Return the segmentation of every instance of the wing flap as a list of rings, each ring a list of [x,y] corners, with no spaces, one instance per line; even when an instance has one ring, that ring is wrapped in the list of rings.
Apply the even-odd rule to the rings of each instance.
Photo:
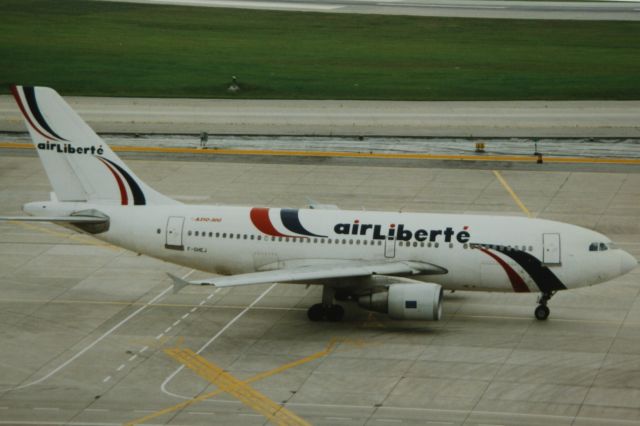
[[[427,274],[440,274],[448,272],[437,266],[422,262],[402,261],[398,262],[364,263],[360,262],[342,263],[335,266],[324,265],[299,266],[294,268],[248,273],[229,276],[223,276],[186,282],[174,276],[170,275],[174,283],[174,289],[179,286],[178,290],[187,284],[204,285],[212,285],[218,287],[227,287],[280,282],[303,282],[343,278],[364,277],[374,275],[397,275],[401,276]]]

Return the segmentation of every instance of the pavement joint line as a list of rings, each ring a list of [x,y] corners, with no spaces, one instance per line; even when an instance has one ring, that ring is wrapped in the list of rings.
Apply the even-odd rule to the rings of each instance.
[[[217,365],[197,354],[189,349],[172,348],[165,349],[165,353],[173,358],[193,371],[198,375],[239,400],[245,405],[267,418],[273,423],[279,425],[287,425],[291,424],[304,425],[309,425],[309,423],[281,405],[277,403]]]
[[[65,368],[74,361],[110,335],[149,306],[153,305],[156,301],[161,299],[166,294],[173,289],[173,285],[168,287],[122,320],[108,330],[99,337],[79,351],[73,356],[63,363],[58,366],[42,377],[29,383],[12,388],[10,390],[17,390],[29,387],[43,382]],[[191,275],[195,270],[193,269],[181,278],[184,279]]]
[[[199,349],[195,354],[200,354],[210,345],[222,335],[230,327],[250,310],[278,284],[274,283],[260,294],[250,305],[246,307],[238,314],[233,318],[219,331],[204,344]],[[166,387],[169,382],[184,369],[184,365],[181,365],[162,382],[161,387],[161,391],[166,394],[174,397],[188,400],[190,398],[185,396],[176,394],[167,390]],[[216,288],[214,294],[220,291],[221,288]],[[197,308],[198,307],[192,309],[192,311]]]
[[[0,303],[32,303],[71,304],[104,305],[144,306],[144,303],[133,303],[126,301],[91,300],[83,299],[76,300],[66,299],[47,300],[39,299],[26,299],[0,298]],[[275,306],[260,306],[253,309],[264,310],[276,310],[299,311],[305,311],[308,309],[302,308],[291,308]],[[162,307],[192,307],[192,304],[170,303],[158,303],[153,306]],[[210,308],[221,309],[244,309],[244,306],[240,305],[225,305],[219,304],[210,306]],[[182,316],[186,318],[192,313],[190,312]]]
[[[44,233],[80,242],[84,244],[107,248],[113,251],[119,251],[122,249],[115,246],[101,241],[93,239],[89,237],[85,237],[81,234],[67,233],[61,232],[41,226],[35,224],[16,221],[8,221],[9,223],[28,229],[32,229]]]
[[[118,146],[111,146],[112,150],[116,152],[161,153],[211,155],[229,155],[305,157],[334,157],[357,158],[390,159],[425,160],[447,160],[493,162],[522,162],[537,163],[539,157],[530,155],[497,155],[429,154],[347,152],[337,151],[310,151],[276,150],[211,149],[189,148]],[[544,156],[544,162],[549,163],[619,164],[640,164],[640,158],[575,157],[560,157]],[[0,142],[0,148],[9,149],[35,149],[32,144]]]
[[[290,369],[329,355],[335,348],[340,339],[332,338],[322,351],[318,352],[267,371],[263,372],[243,381],[246,385],[262,380]],[[220,388],[211,392],[195,397],[158,411],[142,418],[134,420],[124,425],[129,426],[142,423],[165,414],[177,411],[190,406],[196,403],[212,398],[225,392]]]
[[[493,172],[496,177],[515,202],[526,215],[530,218],[533,217],[531,213],[517,195],[507,182],[502,176],[499,171],[493,169]]]

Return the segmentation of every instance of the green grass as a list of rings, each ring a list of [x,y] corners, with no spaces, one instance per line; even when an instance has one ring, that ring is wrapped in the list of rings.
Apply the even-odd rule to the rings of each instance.
[[[52,86],[64,94],[167,97],[322,99],[488,100],[493,99],[640,99],[640,22],[612,22],[493,20],[280,12],[177,7],[93,2],[78,0],[1,0],[0,5],[0,91],[7,93],[10,83]],[[226,91],[232,75],[237,75],[243,90],[234,96]]]

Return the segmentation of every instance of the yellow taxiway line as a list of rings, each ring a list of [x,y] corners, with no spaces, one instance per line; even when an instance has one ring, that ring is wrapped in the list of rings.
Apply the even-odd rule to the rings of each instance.
[[[225,392],[228,392],[235,396],[232,392],[241,393],[243,398],[248,398],[249,406],[257,411],[265,408],[269,414],[274,407],[278,408],[273,419],[266,414],[267,418],[278,424],[308,425],[308,423],[283,407],[270,400],[263,395],[254,401],[251,397],[253,393],[247,389],[255,390],[248,385],[252,383],[269,377],[287,370],[326,356],[332,352],[339,341],[332,339],[324,350],[264,372],[243,381],[233,378],[225,378],[226,383],[221,384],[212,381],[219,389],[199,396],[126,423],[125,426],[131,426],[143,423],[159,416],[177,411]],[[188,367],[194,369],[186,363],[192,363],[191,353],[198,357],[200,356],[187,349],[185,362],[185,352],[180,355],[181,359],[174,356],[180,348],[166,349],[167,354],[177,359]],[[221,368],[205,360],[197,360],[193,365],[202,367],[208,376],[217,371]],[[287,414],[282,420],[290,420],[290,423],[279,423],[281,418],[276,415],[286,409]],[[262,397],[270,401],[266,403]],[[210,377],[205,377],[208,381]],[[250,405],[255,403],[256,406]],[[225,374],[229,374],[221,370]]]
[[[487,155],[483,154],[471,155],[422,154],[377,153],[355,152],[283,150],[221,149],[211,148],[207,149],[193,148],[134,146],[112,146],[112,150],[118,152],[168,153],[183,154],[222,155],[271,156],[298,157],[321,157],[328,158],[332,157],[353,158],[388,159],[427,160],[489,161],[494,162],[523,162],[534,163],[538,162],[538,157],[531,155]],[[635,164],[640,165],[640,159],[632,158],[601,158],[579,157],[543,157],[545,163],[623,164]],[[13,149],[34,149],[32,144],[28,143],[6,142],[0,142],[0,148]]]
[[[502,176],[499,171],[493,170],[494,174],[498,180],[510,195],[515,202],[520,208],[528,217],[532,217],[531,213],[510,186]]]

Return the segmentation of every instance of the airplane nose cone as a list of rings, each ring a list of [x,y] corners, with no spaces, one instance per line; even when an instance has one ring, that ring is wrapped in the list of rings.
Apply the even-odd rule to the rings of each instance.
[[[625,251],[622,251],[621,264],[621,274],[625,274],[631,271],[638,265],[638,261],[632,255]]]

